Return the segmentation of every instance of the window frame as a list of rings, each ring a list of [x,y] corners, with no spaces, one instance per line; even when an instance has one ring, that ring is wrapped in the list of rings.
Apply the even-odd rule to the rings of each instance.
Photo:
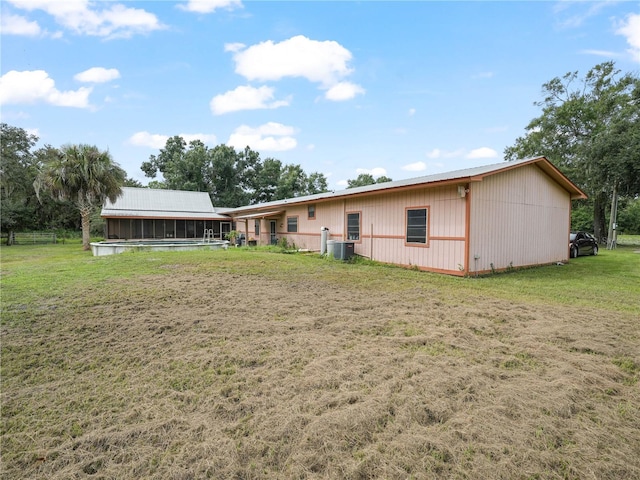
[[[423,247],[429,247],[429,233],[430,207],[425,205],[426,206],[414,206],[405,208],[405,232],[404,237],[406,246]],[[409,213],[413,211],[419,211],[424,209],[425,213],[424,234],[424,242],[418,241],[409,241],[410,236],[409,235]],[[414,229],[418,227],[413,226]],[[415,233],[412,238],[416,236]]]
[[[307,209],[307,219],[310,220],[316,220],[317,217],[316,214],[317,213],[316,204],[308,204]]]
[[[345,229],[346,233],[346,237],[348,241],[353,241],[357,243],[362,243],[362,211],[347,211],[345,219],[346,227]],[[358,238],[354,239],[350,238],[349,221],[349,215],[358,215],[358,233],[357,231]]]
[[[287,233],[298,233],[299,225],[299,217],[300,216],[297,215],[293,216],[288,216],[286,217],[287,223]],[[295,230],[292,230],[292,222],[295,221]]]
[[[257,219],[255,219],[254,222],[254,235],[257,237],[261,236],[260,235],[260,228],[261,220]]]

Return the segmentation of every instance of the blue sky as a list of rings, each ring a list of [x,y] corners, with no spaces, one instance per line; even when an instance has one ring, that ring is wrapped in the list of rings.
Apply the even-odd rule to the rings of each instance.
[[[624,73],[640,71],[640,3],[607,1],[465,2],[292,1],[282,2],[217,0],[172,1],[1,0],[1,121],[31,131],[40,137],[40,144],[90,143],[108,151],[130,176],[146,184],[140,165],[161,148],[169,136],[181,135],[186,139],[200,138],[211,147],[225,142],[239,150],[248,145],[264,158],[272,157],[327,176],[330,189],[340,189],[361,173],[402,179],[503,161],[503,149],[513,143],[530,120],[541,112],[532,104],[541,98],[541,84],[568,71],[585,72],[598,63],[612,59]]]

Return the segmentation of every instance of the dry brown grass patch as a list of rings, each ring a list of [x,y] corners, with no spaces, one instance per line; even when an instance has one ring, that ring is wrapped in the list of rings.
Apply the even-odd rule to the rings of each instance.
[[[399,294],[374,285],[348,287],[326,278],[240,275],[231,271],[175,268],[170,275],[148,276],[111,285],[109,299],[92,289],[73,293],[47,307],[34,323],[3,326],[2,448],[3,478],[146,478],[169,479],[224,478],[596,478],[603,479],[640,478],[640,397],[637,384],[639,322],[632,315],[604,316],[602,312],[573,307],[531,305],[481,297],[449,298],[427,286]]]

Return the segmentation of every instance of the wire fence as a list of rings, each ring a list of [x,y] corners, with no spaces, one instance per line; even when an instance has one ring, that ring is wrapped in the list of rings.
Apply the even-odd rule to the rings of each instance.
[[[49,232],[38,231],[34,232],[11,232],[6,242],[10,245],[15,244],[42,244],[57,243],[57,236],[55,232]]]

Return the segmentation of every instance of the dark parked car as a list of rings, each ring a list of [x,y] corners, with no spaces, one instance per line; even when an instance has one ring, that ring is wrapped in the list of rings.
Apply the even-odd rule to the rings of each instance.
[[[581,255],[598,255],[598,245],[596,239],[588,233],[584,232],[572,232],[570,234],[569,241],[570,257],[575,258]]]

